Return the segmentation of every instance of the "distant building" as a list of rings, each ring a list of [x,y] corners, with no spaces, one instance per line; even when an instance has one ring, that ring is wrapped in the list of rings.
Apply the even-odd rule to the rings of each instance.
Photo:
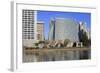
[[[44,22],[40,21],[38,21],[37,24],[37,40],[42,40],[40,41],[44,40]]]
[[[55,40],[55,20],[53,18],[50,22],[49,28],[50,27],[48,38],[50,40]]]
[[[73,42],[75,42],[79,41],[79,35],[78,37],[79,27],[79,22],[78,24],[75,20],[62,18],[57,18],[52,20],[51,19],[50,25],[49,38],[49,40],[63,40],[68,39]]]
[[[86,24],[85,22],[79,22],[79,31],[81,31],[85,32],[87,37],[89,38],[87,39],[91,39],[91,32],[87,29]],[[81,39],[81,36],[80,37]]]

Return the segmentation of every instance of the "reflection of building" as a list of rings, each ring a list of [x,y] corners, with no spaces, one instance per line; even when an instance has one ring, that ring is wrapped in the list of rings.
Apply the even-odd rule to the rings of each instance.
[[[37,24],[37,40],[44,40],[44,22],[38,21]]]
[[[78,27],[79,26],[78,23],[71,19],[57,18],[55,20],[51,20],[50,26],[49,39],[50,40],[62,40],[69,39],[69,40],[74,42],[79,41],[78,32],[79,32]]]

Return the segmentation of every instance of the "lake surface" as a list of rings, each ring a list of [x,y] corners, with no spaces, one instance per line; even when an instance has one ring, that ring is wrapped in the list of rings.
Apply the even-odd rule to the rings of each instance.
[[[55,61],[62,61],[67,60],[65,61],[70,60],[77,60],[90,59],[91,57],[91,50],[88,48],[70,48],[72,49],[69,48],[67,49],[42,49],[28,50],[24,50],[23,53],[23,62],[40,62]]]

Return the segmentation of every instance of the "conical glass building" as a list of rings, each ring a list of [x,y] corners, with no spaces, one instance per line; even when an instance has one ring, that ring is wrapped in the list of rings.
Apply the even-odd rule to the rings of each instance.
[[[49,40],[55,40],[55,20],[53,18],[50,22],[50,26],[48,27],[50,27],[49,36]]]

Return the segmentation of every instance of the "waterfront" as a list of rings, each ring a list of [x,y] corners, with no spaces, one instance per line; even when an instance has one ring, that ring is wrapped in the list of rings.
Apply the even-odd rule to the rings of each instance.
[[[37,62],[54,61],[77,60],[90,59],[91,57],[91,48],[90,50],[91,44],[91,35],[90,30],[88,30],[87,25],[89,25],[89,29],[90,29],[90,23],[87,22],[90,22],[90,16],[92,16],[88,13],[83,13],[69,12],[65,12],[47,11],[38,11],[24,9],[23,11],[22,9],[23,14],[22,15],[22,26],[23,24],[22,31],[22,46],[23,52],[22,59],[23,57],[23,62]],[[34,21],[34,19],[37,19],[37,21]],[[71,17],[66,17],[69,16],[69,13]],[[57,16],[60,15],[60,17]],[[78,18],[78,19],[75,18],[79,17]],[[44,17],[47,16],[49,17]],[[38,23],[33,23],[36,22]],[[87,14],[88,16],[86,16]],[[88,19],[86,18],[88,17]],[[47,14],[49,15],[46,15]]]
[[[37,49],[31,48],[32,49],[28,48],[30,49],[24,49],[23,52],[23,62],[39,62],[54,61],[63,61],[67,60],[65,61],[70,60],[78,60],[91,59],[91,51],[90,53],[91,49],[90,48],[84,47],[82,48],[73,47],[69,48],[48,48],[50,49],[46,48]]]

